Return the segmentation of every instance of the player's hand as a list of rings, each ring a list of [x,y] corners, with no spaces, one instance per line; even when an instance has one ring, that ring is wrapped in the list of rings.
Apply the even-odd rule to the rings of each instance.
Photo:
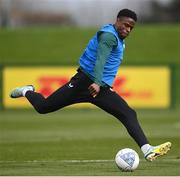
[[[98,84],[94,83],[92,84],[88,87],[88,88],[90,92],[91,95],[95,98],[98,94],[100,91],[100,86]]]

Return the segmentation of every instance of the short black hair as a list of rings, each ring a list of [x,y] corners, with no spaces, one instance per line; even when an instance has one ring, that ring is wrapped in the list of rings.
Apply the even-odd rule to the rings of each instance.
[[[123,17],[129,17],[133,19],[135,21],[137,21],[137,16],[135,12],[131,10],[127,9],[124,9],[120,10],[117,16],[117,18],[125,16]]]

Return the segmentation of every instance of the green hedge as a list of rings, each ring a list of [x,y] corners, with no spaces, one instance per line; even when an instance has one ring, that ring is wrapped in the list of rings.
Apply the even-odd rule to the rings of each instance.
[[[75,65],[78,63],[78,59],[90,38],[95,34],[97,29],[90,29],[82,28],[82,29],[71,27],[73,28],[43,28],[11,29],[0,29],[0,64],[12,64],[31,63],[37,64],[41,63],[48,64]],[[180,42],[180,25],[146,26],[138,26],[137,26],[129,37],[126,41],[126,48],[124,60],[124,64],[175,64],[180,63],[180,54],[179,50]]]

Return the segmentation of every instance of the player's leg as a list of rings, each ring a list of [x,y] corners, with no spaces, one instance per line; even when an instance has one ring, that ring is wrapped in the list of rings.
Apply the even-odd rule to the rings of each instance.
[[[48,97],[44,99],[44,96],[39,93],[35,92],[33,86],[26,86],[17,88],[12,91],[10,95],[12,98],[16,98],[24,96],[26,97],[36,110],[38,112],[42,114],[52,112],[57,110],[63,107],[76,103],[83,102],[87,102],[87,98],[86,94],[83,94],[85,89],[87,90],[87,89],[89,85],[92,81],[87,79],[87,76],[80,72],[79,72],[73,77],[72,77],[70,81],[66,84],[57,90]]]
[[[74,88],[69,87],[69,83],[65,84],[65,85],[58,89],[49,96],[46,98],[39,93],[31,91],[26,92],[26,94],[25,96],[28,100],[33,106],[36,110],[38,112],[42,114],[49,113],[49,112],[53,112],[62,108],[66,106],[70,105],[74,103],[75,98],[73,92],[74,94]]]
[[[111,114],[121,121],[126,128],[131,137],[134,139],[144,153],[146,159],[150,161],[151,161],[157,158],[156,157],[166,154],[169,150],[172,144],[168,142],[158,146],[151,146],[148,141],[137,119],[137,116],[135,111],[131,108],[128,105],[120,96],[110,89],[109,88],[105,88],[103,89],[102,89],[98,96],[94,99],[92,103],[96,105],[107,112]]]
[[[65,106],[72,104],[73,100],[74,100],[73,93],[74,88],[69,87],[68,83],[67,85],[66,83],[65,85],[58,89],[51,95],[46,98],[42,95],[41,94],[34,91],[35,90],[33,86],[26,86],[15,88],[11,93],[11,98],[16,98],[23,97],[23,96],[27,98],[29,102],[30,102],[37,112],[43,114],[55,111]]]
[[[102,109],[116,117],[117,119],[121,121],[126,128],[128,132],[133,138],[139,146],[141,146],[147,143],[148,143],[148,141],[141,128],[137,119],[137,116],[135,111],[131,108],[128,105],[120,96],[113,91],[112,91],[108,88],[103,88],[103,91],[101,88],[101,91],[98,96],[94,99],[93,103]]]

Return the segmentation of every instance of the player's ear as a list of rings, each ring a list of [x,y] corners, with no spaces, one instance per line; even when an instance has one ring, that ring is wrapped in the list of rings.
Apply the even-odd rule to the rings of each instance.
[[[117,22],[121,21],[120,20],[119,16],[117,19]]]
[[[121,22],[120,18],[117,18],[116,23],[116,24],[120,24]]]

